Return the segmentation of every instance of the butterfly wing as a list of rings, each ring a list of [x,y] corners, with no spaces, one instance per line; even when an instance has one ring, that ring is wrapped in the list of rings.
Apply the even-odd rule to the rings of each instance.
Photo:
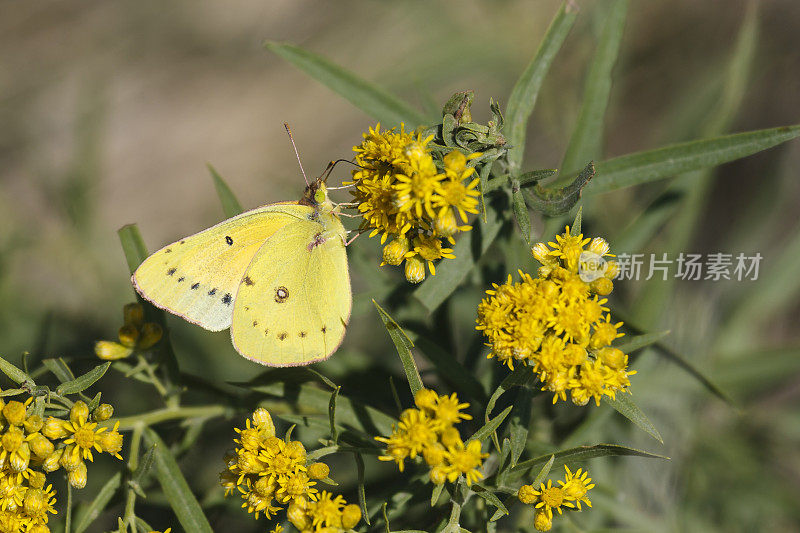
[[[340,345],[350,316],[352,301],[344,239],[345,231],[335,214],[321,213],[317,219],[294,222],[283,227],[267,240],[255,256],[236,295],[231,333],[234,346],[245,358],[270,366],[290,366],[305,365],[328,358]]]
[[[266,240],[281,228],[299,220],[306,220],[313,211],[312,207],[298,205],[294,202],[267,205],[241,214],[198,233],[164,247],[147,258],[134,273],[132,281],[137,291],[147,300],[157,306],[211,331],[219,331],[230,327],[233,313],[233,301],[238,285],[242,282],[246,269],[256,253]]]

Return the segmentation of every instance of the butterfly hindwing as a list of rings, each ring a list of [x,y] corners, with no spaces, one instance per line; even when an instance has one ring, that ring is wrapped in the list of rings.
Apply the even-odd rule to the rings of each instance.
[[[219,331],[230,327],[237,288],[242,281],[248,266],[257,252],[268,238],[281,228],[291,223],[306,219],[313,209],[293,202],[267,205],[241,214],[163,248],[149,257],[141,264],[132,277],[134,286],[141,295],[156,306],[180,316],[208,330]]]
[[[341,343],[351,311],[351,292],[345,247],[343,241],[344,229],[335,214],[322,213],[314,219],[291,223],[276,231],[258,251],[247,269],[236,296],[231,333],[234,347],[248,359],[271,366],[292,366],[309,364],[329,357]]]

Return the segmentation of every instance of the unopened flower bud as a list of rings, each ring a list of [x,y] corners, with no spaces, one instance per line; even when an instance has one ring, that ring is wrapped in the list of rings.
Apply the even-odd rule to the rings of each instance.
[[[257,408],[252,415],[252,420],[256,428],[265,433],[267,437],[275,437],[275,428],[270,414],[268,410],[263,408]]]
[[[73,424],[77,424],[82,425],[88,419],[89,411],[87,404],[81,400],[77,400],[73,405],[70,411],[70,420]]]
[[[416,284],[422,282],[425,278],[425,262],[418,256],[413,256],[406,259],[405,268],[405,277],[408,282]]]
[[[140,326],[143,322],[144,318],[144,310],[142,305],[138,303],[129,303],[123,307],[124,324],[136,327]]]
[[[133,353],[133,347],[124,346],[117,342],[102,340],[95,343],[95,353],[100,359],[107,360],[116,360],[125,358],[129,356]]]
[[[525,504],[531,504],[535,503],[538,498],[536,491],[534,487],[530,485],[524,485],[519,488],[517,496],[520,501]]]
[[[552,517],[543,509],[538,509],[535,514],[534,519],[534,526],[537,531],[544,532],[549,531],[552,527]]]
[[[383,248],[383,263],[391,265],[400,265],[402,262],[405,255],[410,249],[410,242],[406,237],[402,236],[396,238]]]
[[[94,420],[100,422],[110,419],[113,415],[115,409],[109,404],[105,403],[99,405],[95,410],[93,414]]]
[[[53,440],[65,437],[68,433],[64,425],[64,421],[51,416],[50,415],[45,422],[41,432],[46,437]]]
[[[354,504],[350,504],[345,506],[342,512],[341,520],[342,522],[342,527],[345,529],[351,529],[355,527],[362,518],[362,514],[361,510],[359,506]]]
[[[68,477],[68,482],[72,487],[76,489],[80,489],[84,488],[87,482],[87,467],[84,462],[80,462],[80,463],[76,468],[69,472]]]
[[[44,461],[42,465],[42,469],[46,472],[52,472],[58,470],[63,455],[64,449],[62,448],[57,450],[56,450],[47,457]]]
[[[26,417],[26,407],[22,402],[16,401],[9,401],[3,408],[2,413],[8,423],[17,426],[22,425]]]
[[[314,463],[308,466],[308,475],[311,479],[315,479],[319,480],[327,478],[329,476],[330,470],[329,466],[327,464],[320,462]]]
[[[43,419],[38,415],[34,414],[27,417],[23,424],[26,431],[30,434],[36,433],[41,430],[44,424]]]
[[[150,322],[143,324],[141,331],[141,335],[139,338],[137,347],[142,350],[148,349],[157,343],[163,337],[163,331],[160,325]]]
[[[52,442],[40,433],[37,433],[32,436],[28,442],[31,450],[36,457],[40,460],[44,460],[52,454],[54,450],[54,446]]]
[[[123,346],[130,347],[134,347],[140,335],[139,329],[133,325],[125,325],[119,328],[118,334],[120,342]]]

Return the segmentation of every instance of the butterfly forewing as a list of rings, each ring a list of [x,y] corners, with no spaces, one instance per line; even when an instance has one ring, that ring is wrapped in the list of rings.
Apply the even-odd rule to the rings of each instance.
[[[304,220],[314,209],[294,203],[268,205],[241,214],[203,231],[171,244],[153,254],[141,264],[132,277],[135,288],[143,297],[159,307],[177,315],[208,330],[219,331],[230,327],[237,288],[245,275],[245,271],[257,252],[268,238],[281,228],[299,220]]]
[[[321,214],[313,219],[289,224],[279,230],[259,249],[248,268],[236,296],[232,330],[233,343],[237,350],[248,359],[270,366],[292,366],[309,364],[329,357],[341,343],[351,311],[351,294],[345,247],[343,242],[344,228],[333,214]]]

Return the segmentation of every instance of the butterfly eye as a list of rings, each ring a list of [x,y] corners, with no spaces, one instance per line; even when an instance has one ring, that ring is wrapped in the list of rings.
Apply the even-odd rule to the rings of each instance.
[[[314,199],[316,203],[320,204],[324,202],[326,198],[326,193],[322,190],[317,190],[314,195]]]

